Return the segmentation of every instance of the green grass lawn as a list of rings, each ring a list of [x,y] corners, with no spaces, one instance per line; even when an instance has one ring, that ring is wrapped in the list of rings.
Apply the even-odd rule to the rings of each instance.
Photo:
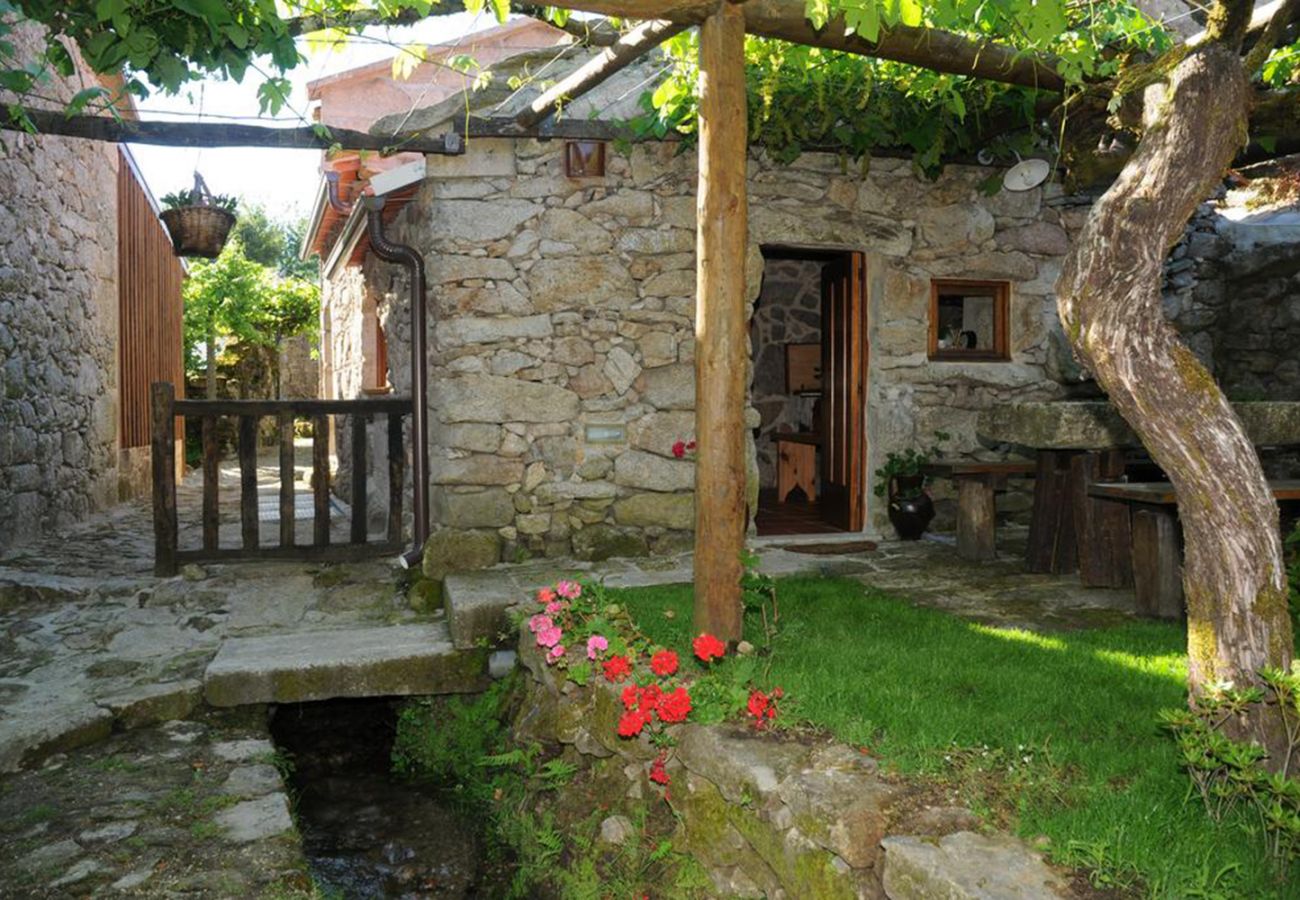
[[[782,686],[787,694],[782,716],[820,726],[847,743],[865,747],[897,771],[941,779],[959,789],[968,803],[1030,839],[1046,835],[1053,860],[1092,869],[1096,883],[1129,888],[1134,894],[1164,897],[1295,897],[1276,884],[1261,842],[1248,837],[1236,823],[1213,824],[1196,796],[1187,800],[1188,780],[1179,768],[1174,741],[1157,724],[1158,711],[1185,703],[1185,634],[1176,624],[1137,622],[1112,627],[1041,634],[994,629],[890,597],[848,580],[797,578],[779,581],[780,627],[771,661],[769,686]],[[648,635],[665,645],[687,651],[691,637],[691,587],[681,585],[618,591]],[[758,623],[750,621],[747,635],[762,633]]]

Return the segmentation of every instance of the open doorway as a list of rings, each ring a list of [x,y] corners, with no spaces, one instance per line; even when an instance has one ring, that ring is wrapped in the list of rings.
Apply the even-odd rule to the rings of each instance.
[[[755,432],[760,488],[756,527],[759,535],[827,533],[862,530],[865,519],[865,432],[866,360],[865,260],[861,253],[766,246],[764,280],[750,328],[754,358],[752,396],[761,421]]]

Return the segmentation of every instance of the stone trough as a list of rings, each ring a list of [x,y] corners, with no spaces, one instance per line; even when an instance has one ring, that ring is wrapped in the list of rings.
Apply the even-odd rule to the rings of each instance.
[[[1062,402],[1028,402],[997,405],[984,410],[978,415],[977,430],[979,434],[990,439],[1040,450],[1074,450],[1141,447],[1141,441],[1108,401],[1066,401]],[[1300,402],[1261,401],[1232,404],[1252,442],[1259,447],[1300,445]]]

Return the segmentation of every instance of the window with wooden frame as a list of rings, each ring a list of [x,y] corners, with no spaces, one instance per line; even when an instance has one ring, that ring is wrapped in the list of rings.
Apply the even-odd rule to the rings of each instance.
[[[367,393],[390,393],[387,339],[378,314],[377,305],[373,297],[368,296],[363,303],[362,324],[362,390]]]
[[[1006,361],[1010,359],[1009,322],[1010,285],[1006,282],[950,279],[934,279],[932,284],[929,325],[929,358],[933,360],[954,361]]]

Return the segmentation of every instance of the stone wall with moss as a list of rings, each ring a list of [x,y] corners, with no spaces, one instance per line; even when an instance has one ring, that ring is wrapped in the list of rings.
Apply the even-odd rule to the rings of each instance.
[[[648,780],[648,766],[659,752],[646,735],[632,741],[616,736],[617,721],[624,709],[615,686],[598,679],[581,688],[546,665],[531,633],[524,629],[519,650],[525,685],[512,730],[516,741],[563,747],[562,757],[600,783],[609,796],[607,809],[628,808],[628,804],[667,804],[677,825],[671,843],[702,866],[715,886],[711,897],[905,898],[970,896],[953,885],[987,884],[987,896],[1058,898],[1066,895],[1062,880],[1020,842],[1008,835],[978,834],[979,820],[970,810],[952,805],[922,785],[882,773],[875,759],[856,749],[807,733],[760,732],[741,726],[688,724],[669,726],[674,743],[665,768],[670,780],[666,789]],[[916,855],[954,841],[975,843],[981,850],[954,864],[917,865]],[[574,815],[590,816],[589,806]]]
[[[6,131],[3,154],[6,185],[0,200],[0,552],[18,540],[74,523],[118,499],[117,439],[118,401],[116,348],[118,331],[116,184],[118,151],[115,145],[46,135],[35,136]],[[19,26],[12,38],[21,52],[35,53],[44,43],[35,27]],[[54,80],[42,89],[58,100],[68,100],[82,85],[79,79]]]

